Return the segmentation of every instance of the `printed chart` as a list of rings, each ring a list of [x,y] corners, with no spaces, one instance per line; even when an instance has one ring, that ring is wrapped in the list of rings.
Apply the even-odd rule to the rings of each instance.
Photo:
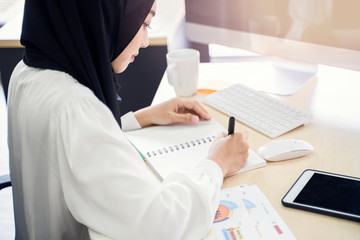
[[[266,239],[273,240],[289,240],[296,239],[293,235],[290,230],[261,191],[255,184],[251,186],[240,186],[223,189],[221,193],[221,201],[215,217],[214,222],[212,227],[204,239],[205,240],[262,240]]]

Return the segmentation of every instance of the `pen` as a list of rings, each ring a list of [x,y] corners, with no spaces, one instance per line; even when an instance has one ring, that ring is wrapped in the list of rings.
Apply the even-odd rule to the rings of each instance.
[[[230,135],[234,133],[235,119],[232,115],[229,119],[228,128],[228,135]]]

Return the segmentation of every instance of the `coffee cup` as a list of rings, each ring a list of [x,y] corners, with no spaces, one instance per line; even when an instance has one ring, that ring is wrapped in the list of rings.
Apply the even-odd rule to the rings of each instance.
[[[198,81],[198,73],[199,69],[200,57],[199,51],[192,49],[187,48],[185,49],[180,49],[169,52],[166,56],[167,60],[167,67],[166,71],[168,80],[169,82],[174,88],[176,95],[180,97],[189,97],[195,94],[197,89]]]

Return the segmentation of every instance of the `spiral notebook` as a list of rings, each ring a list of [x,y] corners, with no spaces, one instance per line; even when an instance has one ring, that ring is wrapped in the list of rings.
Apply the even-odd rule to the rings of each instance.
[[[129,140],[145,158],[145,159],[152,169],[163,179],[176,169],[195,167],[202,159],[206,158],[210,145],[216,136],[221,132],[228,132],[224,127],[214,120],[202,121],[196,124],[181,124],[181,123],[163,126],[153,126],[125,133]],[[246,165],[238,172],[242,172],[265,166],[267,162],[250,149],[249,150],[249,156]]]

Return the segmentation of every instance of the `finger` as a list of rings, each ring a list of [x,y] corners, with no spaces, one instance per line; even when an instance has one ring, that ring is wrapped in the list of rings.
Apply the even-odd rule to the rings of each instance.
[[[249,148],[248,136],[248,132],[246,131],[242,131],[244,132],[240,132],[236,134],[238,136],[241,143],[242,148],[247,151]]]
[[[238,145],[239,149],[247,150],[249,148],[248,135],[245,130],[240,132],[236,132],[231,135],[228,135],[226,134],[230,141],[232,141],[232,143]]]
[[[244,133],[245,139],[247,142],[250,136],[249,132],[245,130]]]
[[[221,133],[217,134],[216,138],[223,138],[227,136],[228,134],[225,132],[219,132]]]
[[[249,132],[245,130],[244,131],[234,132],[234,136],[240,137],[239,138],[243,141],[248,141],[249,137]]]
[[[172,113],[172,121],[175,122],[193,123],[196,123],[200,121],[199,116],[188,113]]]
[[[249,137],[249,132],[245,130],[239,133],[241,133],[242,140],[247,141],[248,141]]]
[[[209,120],[211,117],[209,113],[196,101],[184,101],[182,104],[184,108],[191,110],[195,113],[201,118]]]

